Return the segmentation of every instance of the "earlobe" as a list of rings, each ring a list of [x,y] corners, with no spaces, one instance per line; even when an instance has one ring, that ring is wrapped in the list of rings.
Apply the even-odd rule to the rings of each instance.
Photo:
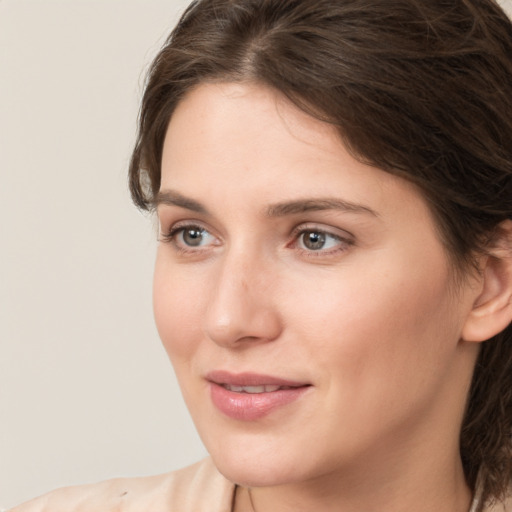
[[[472,342],[482,342],[491,338],[505,329],[512,321],[512,221],[508,220],[501,223],[497,232],[497,236],[492,245],[488,250],[488,255],[483,259],[481,273],[481,286],[480,291],[467,318],[462,331],[462,340]]]

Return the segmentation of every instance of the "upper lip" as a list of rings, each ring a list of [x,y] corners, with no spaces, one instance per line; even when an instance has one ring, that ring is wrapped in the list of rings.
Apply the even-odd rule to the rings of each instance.
[[[253,373],[252,372],[232,373],[222,370],[210,371],[206,376],[207,380],[216,384],[234,386],[259,386],[268,385],[292,387],[301,387],[310,385],[310,383],[286,379],[269,375]]]

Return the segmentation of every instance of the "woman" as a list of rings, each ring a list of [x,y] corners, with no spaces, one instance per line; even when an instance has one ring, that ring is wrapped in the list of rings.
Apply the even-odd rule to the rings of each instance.
[[[152,478],[111,481],[96,485],[57,491],[14,510],[74,510],[273,511],[423,511],[452,512],[512,510],[508,489],[512,475],[512,63],[512,24],[493,0],[200,0],[191,5],[151,67],[142,105],[138,138],[130,166],[131,193],[138,207],[157,211],[160,227],[154,286],[154,305],[157,328],[177,374],[188,407],[211,458],[183,471]]]

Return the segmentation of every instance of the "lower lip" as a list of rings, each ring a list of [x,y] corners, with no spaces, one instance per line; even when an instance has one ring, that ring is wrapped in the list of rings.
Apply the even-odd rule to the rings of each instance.
[[[231,418],[244,421],[253,421],[264,417],[276,409],[289,404],[297,400],[308,390],[310,386],[306,386],[261,393],[241,393],[231,391],[220,385],[214,383],[210,383],[210,390],[212,402],[222,413]]]

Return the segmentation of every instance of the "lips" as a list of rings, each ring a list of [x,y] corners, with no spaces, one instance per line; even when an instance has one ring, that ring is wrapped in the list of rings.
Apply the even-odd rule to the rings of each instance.
[[[249,373],[233,374],[223,371],[214,371],[205,376],[210,385],[210,395],[213,403],[218,410],[230,418],[243,421],[255,421],[268,415],[275,410],[288,405],[297,400],[312,386],[308,383],[287,380],[271,376]]]

